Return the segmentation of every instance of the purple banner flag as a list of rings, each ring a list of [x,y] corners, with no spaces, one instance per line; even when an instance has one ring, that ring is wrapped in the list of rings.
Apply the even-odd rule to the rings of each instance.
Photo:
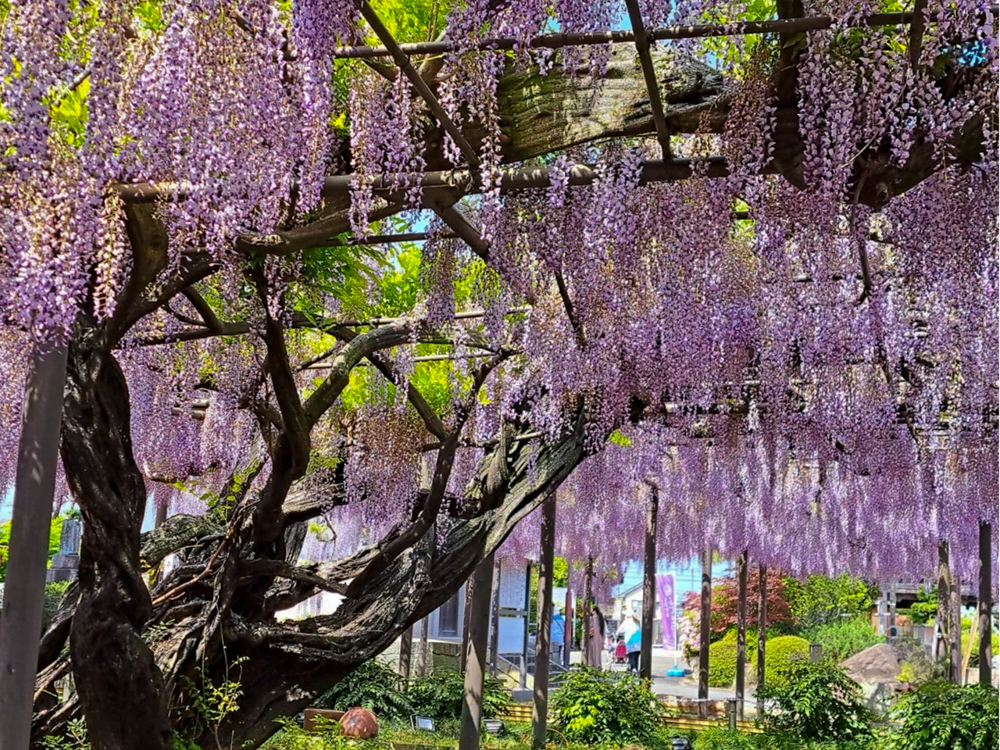
[[[661,644],[663,648],[676,650],[676,640],[674,624],[675,598],[673,574],[661,574],[656,576],[662,631]]]

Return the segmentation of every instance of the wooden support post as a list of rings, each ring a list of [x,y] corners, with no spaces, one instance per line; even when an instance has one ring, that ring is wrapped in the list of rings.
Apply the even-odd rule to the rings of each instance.
[[[465,586],[464,605],[462,615],[463,626],[462,635],[462,646],[460,654],[460,671],[464,674],[466,671],[466,660],[468,655],[469,645],[470,619],[471,615],[473,580],[477,572],[474,571],[473,575],[468,579]]]
[[[961,637],[961,582],[960,578],[953,569],[951,578],[950,595],[950,613],[951,661],[952,673],[951,678],[954,683],[959,685],[964,684],[964,676],[962,672]]]
[[[542,750],[546,745],[548,701],[548,685],[550,654],[551,626],[553,607],[552,597],[556,512],[556,497],[553,491],[542,504],[542,515],[539,562],[538,603],[538,619],[536,631],[536,639],[532,723],[533,749]]]
[[[467,607],[470,614],[463,696],[459,745],[459,750],[479,750],[482,713],[482,701],[488,637],[491,594],[495,555],[491,553],[477,566],[472,579],[471,603]]]
[[[590,611],[593,601],[592,585],[593,573],[593,557],[588,557],[585,570],[584,583],[584,594],[583,603],[579,613],[582,623],[582,648],[581,661],[584,665],[591,666],[600,666],[590,664]]]
[[[499,659],[498,650],[498,636],[500,601],[500,591],[502,576],[502,567],[501,563],[498,559],[495,564],[490,619],[491,617],[489,659],[491,675],[496,678],[498,671],[498,663]]]
[[[43,615],[44,591],[60,433],[68,349],[64,344],[33,352],[22,403],[22,423],[16,472],[7,573],[0,639],[0,750],[23,750],[29,747],[34,691]]]
[[[641,679],[652,680],[652,647],[656,592],[655,582],[656,568],[656,549],[658,506],[658,492],[655,487],[651,488],[647,511],[644,553],[643,591],[639,673]]]
[[[992,548],[992,530],[990,522],[981,521],[979,527],[979,554],[980,562],[978,600],[978,615],[980,640],[978,649],[979,669],[979,684],[989,686],[992,682],[991,668],[992,652],[991,642],[992,638],[992,620],[991,616],[992,606]]]
[[[738,558],[737,567],[737,581],[738,585],[737,600],[737,642],[736,663],[735,706],[736,719],[743,721],[744,715],[746,654],[746,637],[747,603],[748,552],[744,550]]]
[[[424,617],[421,622],[421,631],[419,657],[419,675],[426,676],[430,673],[431,669],[429,650],[429,617]]]
[[[521,690],[526,689],[527,683],[528,647],[529,641],[530,619],[530,608],[532,565],[529,560],[526,564],[525,580],[524,607],[524,622],[522,648],[519,678],[519,686]]]
[[[698,694],[699,702],[699,716],[706,719],[708,712],[709,683],[708,685],[709,668],[710,625],[712,580],[711,575],[713,553],[710,546],[706,546],[702,556],[701,606],[700,612],[699,665]]]
[[[570,658],[572,647],[575,614],[573,604],[573,594],[571,589],[567,588],[565,600],[565,625],[564,630],[563,657],[562,662],[565,669],[570,668]]]
[[[409,626],[403,633],[400,640],[400,647],[398,665],[398,672],[404,684],[409,681],[411,674],[411,664],[413,633],[413,626]]]
[[[765,684],[766,650],[767,595],[767,570],[765,565],[761,564],[758,568],[759,583],[758,588],[758,616],[757,620],[758,630],[757,663],[757,683],[756,690],[758,695],[757,704],[758,718],[762,717],[764,708],[761,690]]]
[[[935,658],[941,663],[945,665],[947,678],[953,681],[953,673],[951,657],[951,638],[950,591],[949,546],[947,541],[941,540],[938,546],[937,610],[936,621],[937,619],[938,637]]]

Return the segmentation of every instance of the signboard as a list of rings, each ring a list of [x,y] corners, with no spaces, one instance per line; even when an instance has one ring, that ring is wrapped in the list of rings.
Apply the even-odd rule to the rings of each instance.
[[[675,597],[674,577],[671,573],[656,575],[657,591],[659,602],[661,620],[662,646],[668,649],[677,650],[676,634],[674,625]]]

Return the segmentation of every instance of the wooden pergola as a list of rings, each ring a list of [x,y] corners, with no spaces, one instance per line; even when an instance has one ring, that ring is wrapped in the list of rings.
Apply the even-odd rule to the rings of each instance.
[[[676,158],[671,147],[671,132],[655,71],[652,50],[657,41],[766,34],[789,34],[838,28],[909,26],[911,55],[918,55],[925,26],[936,19],[925,14],[926,0],[917,0],[912,12],[880,13],[845,21],[825,16],[781,18],[775,20],[650,28],[645,25],[637,0],[626,0],[631,29],[539,35],[526,41],[512,38],[487,38],[468,46],[447,39],[403,45],[396,41],[368,2],[360,2],[361,15],[382,45],[337,48],[336,58],[369,61],[390,58],[395,67],[381,73],[405,76],[436,121],[458,147],[466,162],[461,169],[365,177],[366,184],[390,204],[370,217],[377,220],[398,210],[392,203],[401,185],[419,184],[424,190],[423,207],[432,209],[451,230],[449,237],[462,239],[479,257],[489,258],[489,245],[479,229],[455,204],[463,196],[484,190],[483,164],[472,142],[447,112],[413,57],[469,50],[559,49],[570,46],[605,45],[633,45],[639,60],[655,134],[663,158],[642,163],[641,183],[688,179],[697,167],[699,177],[725,177],[730,171],[722,156],[696,160]],[[49,505],[41,500],[53,494],[67,349],[63,344],[36,356],[32,363],[27,386],[14,501],[18,535],[12,538],[12,558],[24,561],[44,555]],[[483,678],[485,667],[493,558],[489,556],[475,571],[467,652],[461,749],[478,748]],[[554,496],[543,504],[534,708],[536,746],[544,745],[547,708],[547,681],[555,512]],[[37,600],[44,581],[27,576],[12,576],[6,591],[11,613],[4,626],[22,633],[40,631],[41,607],[13,605]],[[652,487],[645,548],[642,675],[650,678],[657,491]],[[980,532],[981,573],[979,584],[980,646],[980,680],[990,682],[990,525],[984,523]],[[505,167],[498,177],[500,193],[549,186],[551,171],[544,167]],[[135,204],[150,203],[167,196],[180,197],[197,188],[181,184],[116,185],[124,201]],[[281,234],[239,237],[236,247],[247,250],[266,247],[289,253],[324,235],[322,220],[306,241]],[[742,555],[738,570],[741,603],[737,695],[742,704],[745,655],[747,557]],[[357,177],[339,173],[324,180],[324,196],[341,207]],[[0,712],[30,716],[34,668],[19,670],[23,703],[0,708]],[[37,640],[18,645],[19,654],[0,653],[0,662],[32,666],[37,660]],[[363,245],[431,239],[429,232],[372,236],[354,241]],[[577,164],[570,168],[569,185],[588,185],[597,179],[596,164]],[[707,699],[707,615],[703,612],[700,693]],[[765,628],[761,619],[758,669],[763,670]],[[711,588],[710,574],[703,581],[703,598]],[[25,622],[14,621],[24,611]],[[341,232],[327,233],[330,240]]]

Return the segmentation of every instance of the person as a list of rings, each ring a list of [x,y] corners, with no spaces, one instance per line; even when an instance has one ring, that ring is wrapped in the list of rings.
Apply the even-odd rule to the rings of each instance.
[[[563,660],[563,655],[565,628],[565,622],[563,614],[557,611],[553,615],[551,625],[551,635],[550,652],[554,660],[560,664]]]
[[[628,661],[628,670],[630,673],[637,674],[639,665],[639,657],[641,649],[641,631],[638,619],[634,612],[629,612],[623,619],[623,621],[618,631],[624,638]]]
[[[587,664],[594,667],[602,668],[602,645],[604,640],[605,630],[605,623],[603,615],[600,611],[596,604],[591,604],[588,620],[588,625],[590,629],[589,648],[587,656]]]
[[[614,651],[615,663],[620,664],[625,664],[627,657],[627,650],[623,634],[617,634],[617,640]]]

